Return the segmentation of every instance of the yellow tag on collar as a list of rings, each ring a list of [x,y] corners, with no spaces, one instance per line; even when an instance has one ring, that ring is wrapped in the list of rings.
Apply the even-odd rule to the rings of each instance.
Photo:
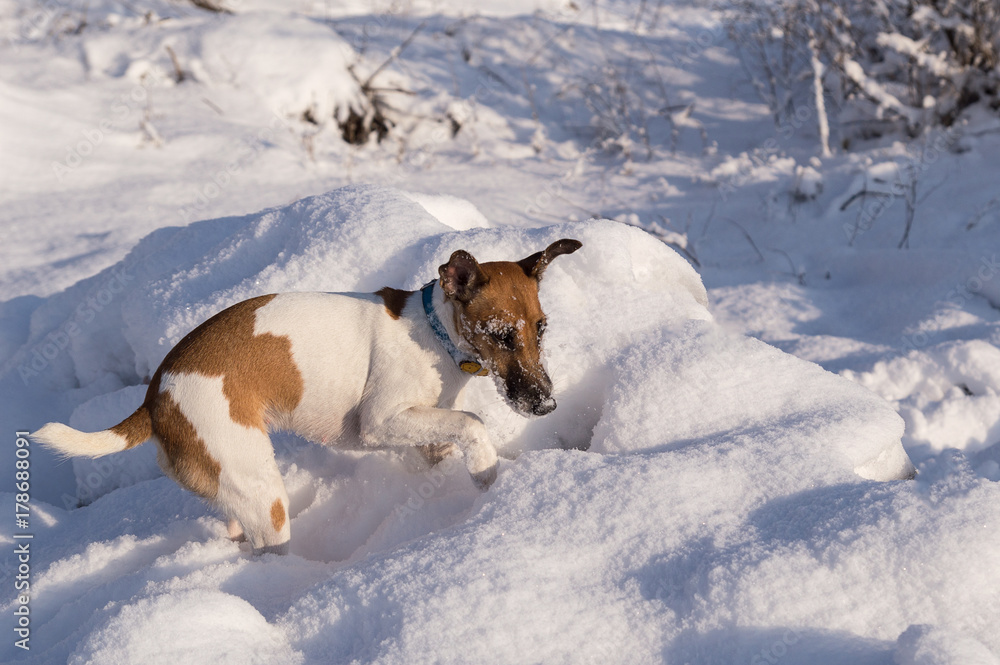
[[[488,370],[479,363],[474,361],[464,361],[459,364],[460,369],[470,374],[480,376],[484,376],[488,375]]]

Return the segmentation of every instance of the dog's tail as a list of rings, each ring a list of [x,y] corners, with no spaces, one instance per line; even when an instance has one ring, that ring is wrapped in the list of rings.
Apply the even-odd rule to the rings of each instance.
[[[149,439],[153,433],[151,416],[144,404],[121,423],[109,429],[92,433],[85,433],[59,423],[49,423],[29,436],[33,441],[44,445],[63,456],[70,457],[77,456],[98,457],[134,447]]]

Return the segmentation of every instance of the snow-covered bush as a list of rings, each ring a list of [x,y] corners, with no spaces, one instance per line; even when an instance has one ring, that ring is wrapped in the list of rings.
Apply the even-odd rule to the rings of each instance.
[[[994,0],[732,0],[727,3],[730,29],[752,82],[779,125],[806,107],[816,116],[822,150],[828,150],[827,103],[832,101],[841,130],[841,141],[846,145],[853,136],[866,137],[899,127],[913,134],[933,123],[951,126],[966,107],[982,101],[995,109],[1000,105],[1000,5]]]

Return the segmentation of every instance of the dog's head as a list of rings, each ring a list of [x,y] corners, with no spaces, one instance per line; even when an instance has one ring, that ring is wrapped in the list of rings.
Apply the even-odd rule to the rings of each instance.
[[[454,251],[448,263],[439,267],[440,283],[445,295],[454,305],[454,322],[457,330],[497,379],[509,403],[518,411],[526,415],[546,415],[557,407],[552,395],[552,384],[541,362],[540,344],[547,322],[538,299],[538,284],[547,266],[556,256],[572,253],[583,245],[577,240],[561,239],[542,251],[516,262],[499,261],[479,264],[473,256],[464,250]]]

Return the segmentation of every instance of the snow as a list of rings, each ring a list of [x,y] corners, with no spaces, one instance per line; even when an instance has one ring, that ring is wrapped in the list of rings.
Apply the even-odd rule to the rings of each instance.
[[[78,665],[93,663],[158,663],[167,664],[228,661],[259,664],[279,662],[293,664],[302,662],[302,658],[290,646],[281,631],[267,623],[263,616],[249,603],[230,594],[195,590],[186,592],[154,595],[122,609],[101,631],[93,633],[69,658],[67,663]],[[162,642],[151,642],[143,637],[153,632],[160,636]]]
[[[947,665],[953,663],[994,665],[1000,661],[978,641],[963,635],[957,635],[933,626],[921,625],[914,625],[902,634],[898,641],[898,649],[895,655],[895,662],[899,665]]]
[[[907,435],[911,447],[923,446],[937,452],[952,448],[974,453],[990,447],[1000,433],[995,429],[1000,421],[1000,349],[982,340],[944,343],[926,351],[915,350],[904,356],[877,363],[871,371],[856,375],[850,372],[844,374],[890,401],[907,421]]]
[[[477,490],[459,458],[429,468],[415,451],[354,452],[275,433],[276,457],[290,497],[291,554],[253,557],[209,506],[161,475],[152,444],[100,459],[59,460],[31,449],[30,652],[15,647],[16,526],[1,528],[0,661],[33,663],[266,662],[741,663],[996,663],[1000,657],[1000,328],[995,175],[1000,167],[997,113],[974,105],[950,129],[915,139],[892,133],[843,145],[830,104],[830,156],[819,155],[819,125],[807,112],[778,127],[749,84],[718,14],[701,3],[413,2],[285,3],[243,0],[221,15],[173,2],[35,4],[0,1],[0,141],[10,165],[1,181],[0,421],[6,427],[0,504],[14,514],[15,434],[55,420],[89,431],[114,425],[141,403],[151,371],[186,332],[226,305],[269,291],[419,289],[459,247],[483,261],[522,258],[561,238],[578,238],[584,247],[549,266],[539,295],[549,323],[542,355],[560,406],[543,419],[513,413],[489,379],[472,379],[467,406],[483,418],[502,458],[497,482],[487,493]],[[334,121],[363,102],[359,85],[411,40],[374,79],[397,124],[381,144],[346,146]],[[919,200],[908,250],[897,250],[911,184]],[[931,58],[911,42],[882,39],[901,55]],[[872,89],[880,104],[896,104],[887,91]],[[168,45],[185,75],[179,83]]]
[[[594,450],[605,453],[638,452],[678,449],[706,439],[719,446],[734,445],[754,456],[767,467],[778,466],[785,460],[808,454],[812,463],[829,469],[846,468],[865,478],[883,480],[906,477],[913,469],[899,442],[903,430],[898,416],[859,387],[755,340],[735,337],[706,326],[689,324],[679,329],[668,328],[639,343],[620,360],[608,409],[595,430]]]

